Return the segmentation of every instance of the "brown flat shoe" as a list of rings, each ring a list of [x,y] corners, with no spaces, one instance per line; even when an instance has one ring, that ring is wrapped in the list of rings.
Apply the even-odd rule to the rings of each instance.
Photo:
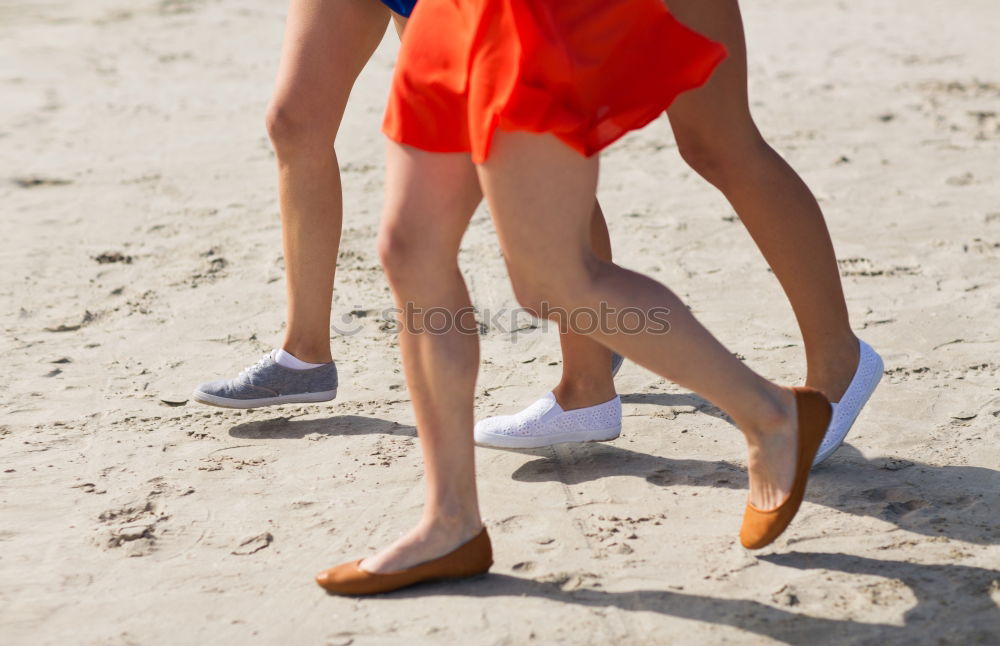
[[[445,555],[404,570],[388,573],[373,573],[363,570],[360,566],[362,559],[342,564],[319,573],[316,577],[316,583],[332,594],[356,596],[379,594],[396,590],[429,580],[464,578],[486,573],[493,563],[491,543],[485,527],[477,536]]]
[[[773,510],[763,511],[755,507],[748,500],[740,533],[740,539],[743,546],[749,549],[759,549],[773,542],[788,526],[799,509],[806,490],[806,486],[813,460],[829,425],[832,413],[831,406],[823,394],[811,388],[794,388],[798,417],[798,446],[796,470],[791,492],[783,503]]]

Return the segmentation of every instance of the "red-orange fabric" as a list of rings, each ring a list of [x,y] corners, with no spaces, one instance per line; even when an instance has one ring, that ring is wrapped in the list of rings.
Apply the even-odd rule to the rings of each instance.
[[[432,152],[470,152],[476,164],[486,160],[495,129],[551,133],[582,154],[590,157],[629,131],[646,125],[667,108],[678,94],[703,84],[725,56],[725,48],[678,23],[659,0],[419,0],[405,32],[383,126],[384,133],[394,141]]]

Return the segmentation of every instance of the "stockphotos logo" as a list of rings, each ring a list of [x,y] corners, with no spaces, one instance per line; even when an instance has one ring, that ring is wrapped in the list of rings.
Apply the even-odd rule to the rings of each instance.
[[[543,302],[536,311],[525,308],[502,308],[495,311],[466,307],[455,310],[439,307],[423,308],[409,302],[402,308],[387,308],[374,315],[380,329],[394,335],[405,329],[414,334],[429,334],[440,335],[452,333],[484,335],[488,333],[497,333],[515,336],[519,333],[536,330],[548,331],[553,324],[561,332],[572,332],[584,335],[599,334],[666,334],[670,332],[669,309],[665,307],[656,307],[644,310],[636,307],[616,308],[602,302],[598,308],[580,308],[569,310]],[[334,323],[333,328],[338,335],[351,336],[361,333],[364,327],[363,320],[374,313],[356,310],[342,316],[339,324]]]

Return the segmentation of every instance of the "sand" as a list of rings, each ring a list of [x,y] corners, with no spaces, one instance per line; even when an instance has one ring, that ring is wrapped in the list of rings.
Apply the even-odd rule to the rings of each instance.
[[[617,379],[626,414],[624,434],[616,442],[523,452],[477,449],[482,505],[497,553],[490,576],[362,601],[328,597],[311,580],[315,571],[382,546],[413,524],[422,503],[421,459],[394,336],[385,330],[390,297],[373,246],[383,189],[383,143],[377,129],[398,43],[390,33],[357,86],[337,145],[344,174],[346,225],[336,292],[334,350],[343,381],[337,402],[239,413],[203,407],[186,400],[197,382],[232,375],[281,341],[284,301],[273,157],[261,118],[277,65],[284,3],[182,0],[52,2],[0,4],[0,327],[0,642],[7,644],[964,644],[1000,644],[1000,172],[1000,47],[995,43],[1000,4],[969,0],[947,8],[927,0],[822,3],[763,0],[745,4],[751,51],[752,102],[762,130],[812,186],[829,217],[855,327],[886,357],[887,376],[844,447],[816,473],[798,521],[762,556],[743,551],[736,539],[746,484],[742,439],[716,408],[630,363]],[[661,121],[615,145],[607,155],[600,188],[619,261],[671,285],[717,335],[764,375],[792,384],[804,376],[802,346],[789,308],[771,274],[723,198],[680,162],[668,125]],[[484,332],[477,414],[516,411],[555,384],[560,353],[554,333],[492,324]],[[478,307],[494,310],[515,305],[491,225],[481,211],[464,241],[463,266]]]

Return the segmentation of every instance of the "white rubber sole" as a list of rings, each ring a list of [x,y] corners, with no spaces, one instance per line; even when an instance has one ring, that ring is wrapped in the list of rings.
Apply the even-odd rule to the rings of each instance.
[[[338,391],[335,389],[330,391],[280,396],[276,397],[246,400],[231,399],[197,391],[193,392],[192,399],[197,402],[212,406],[233,409],[248,409],[287,404],[320,403],[334,400]]]
[[[535,436],[516,436],[500,435],[489,433],[477,433],[475,437],[475,443],[479,446],[491,448],[516,449],[524,449],[541,448],[564,443],[603,442],[615,440],[621,435],[621,425],[615,428],[582,430],[564,433]]]

